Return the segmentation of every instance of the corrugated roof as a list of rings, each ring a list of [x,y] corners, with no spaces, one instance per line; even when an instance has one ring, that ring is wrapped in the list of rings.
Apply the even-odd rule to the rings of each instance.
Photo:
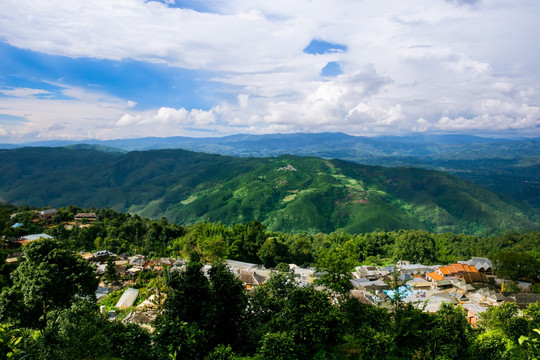
[[[46,239],[53,239],[53,237],[47,234],[42,233],[40,234],[27,235],[20,238],[21,241],[32,241],[37,240],[41,238]]]

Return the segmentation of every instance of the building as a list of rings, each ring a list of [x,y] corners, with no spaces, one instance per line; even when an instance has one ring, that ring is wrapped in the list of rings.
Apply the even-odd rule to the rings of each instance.
[[[79,221],[86,221],[91,222],[95,221],[99,219],[96,213],[79,213],[75,215],[74,220]]]

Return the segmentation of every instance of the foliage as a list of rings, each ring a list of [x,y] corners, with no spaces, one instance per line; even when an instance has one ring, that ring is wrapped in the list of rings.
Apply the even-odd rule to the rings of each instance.
[[[42,329],[46,326],[49,317],[55,318],[60,310],[68,307],[74,299],[79,298],[95,299],[95,291],[97,287],[97,280],[94,274],[94,270],[81,258],[62,248],[60,243],[55,240],[43,239],[34,241],[26,245],[24,249],[26,260],[21,263],[13,273],[14,287],[0,294],[0,303],[8,307],[2,313],[4,317],[9,317],[28,326],[36,326]],[[4,303],[5,299],[13,296],[22,300],[23,312],[16,303],[12,305],[9,301]],[[36,315],[35,319],[29,320],[28,313]]]
[[[495,270],[500,277],[510,279],[515,281],[521,278],[530,278],[539,279],[540,271],[540,262],[531,255],[522,252],[518,253],[511,251],[504,251],[494,256],[494,264]]]
[[[156,321],[156,331],[154,336],[158,357],[165,359],[176,350],[192,359],[203,358],[213,349],[220,344],[236,345],[241,316],[245,308],[246,301],[242,283],[233,276],[224,264],[218,263],[209,270],[208,278],[204,275],[198,254],[192,253],[184,271],[180,273],[173,273],[169,279],[168,284],[169,289],[164,307],[164,314]]]
[[[116,281],[120,278],[116,271],[115,265],[115,261],[111,258],[107,260],[104,277],[107,281],[112,282]]]
[[[283,358],[292,359],[364,359],[431,358],[435,359],[534,358],[537,354],[535,329],[540,328],[540,304],[529,305],[521,317],[514,303],[493,307],[483,314],[479,330],[472,330],[461,308],[444,304],[436,314],[425,313],[413,305],[397,301],[388,308],[365,305],[347,295],[350,288],[350,271],[357,265],[369,262],[384,263],[398,257],[413,261],[436,262],[447,259],[454,261],[472,256],[488,256],[502,264],[514,264],[520,267],[519,277],[532,276],[527,266],[540,258],[540,232],[523,233],[513,232],[487,237],[448,233],[438,234],[417,230],[383,231],[361,234],[351,234],[341,230],[326,234],[290,234],[267,230],[259,221],[229,226],[219,223],[204,223],[183,227],[172,224],[163,219],[154,221],[108,209],[89,209],[101,218],[89,227],[66,229],[64,223],[85,208],[60,208],[56,218],[46,223],[38,223],[40,230],[54,233],[59,239],[35,241],[24,247],[26,258],[11,274],[14,282],[8,284],[0,296],[0,317],[6,331],[1,341],[35,359],[68,358],[109,359],[113,358],[168,359],[173,356],[195,359]],[[94,272],[84,261],[70,250],[91,249],[97,244],[102,248],[136,251],[151,255],[189,255],[185,270],[161,277],[156,272],[140,275],[137,284],[142,294],[149,294],[156,287],[167,293],[163,314],[157,317],[153,335],[138,326],[111,322],[98,313],[93,297],[96,281]],[[216,254],[224,249],[230,258],[278,265],[283,271],[274,272],[265,283],[248,293]],[[317,290],[312,287],[297,287],[293,272],[288,272],[288,263],[315,264],[323,274],[322,281],[331,292]],[[114,307],[121,293],[112,293],[103,304]],[[207,247],[208,240],[218,239],[225,246]],[[7,213],[26,209],[6,205]],[[208,260],[214,260],[211,267],[204,267]],[[505,271],[510,265],[496,269]]]
[[[335,245],[323,252],[319,255],[316,269],[321,273],[320,277],[316,280],[318,284],[324,285],[341,296],[347,296],[353,286],[351,282],[352,278],[352,271],[354,268],[354,262],[344,254],[345,250],[341,245]]]
[[[20,343],[22,339],[19,329],[12,329],[10,324],[0,324],[0,359],[4,360],[5,359],[13,358],[14,359],[19,358],[24,355],[24,351],[20,347]]]
[[[525,230],[539,228],[538,214],[472,183],[441,172],[404,167],[400,168],[386,168],[361,165],[341,160],[331,160],[285,155],[274,158],[237,158],[174,150],[141,151],[124,154],[112,154],[89,149],[27,148],[0,151],[4,160],[0,165],[0,191],[6,200],[42,206],[65,206],[73,203],[85,207],[109,207],[157,219],[164,217],[171,221],[186,225],[204,221],[232,224],[259,221],[269,229],[291,232],[327,233],[343,228],[352,234],[378,230],[421,229],[436,232],[462,232],[472,234],[488,234],[509,229]],[[200,244],[210,252],[210,256],[221,256],[226,251],[220,238],[206,238],[209,242]],[[149,230],[147,241],[155,242],[164,234]],[[105,237],[99,236],[106,244]]]

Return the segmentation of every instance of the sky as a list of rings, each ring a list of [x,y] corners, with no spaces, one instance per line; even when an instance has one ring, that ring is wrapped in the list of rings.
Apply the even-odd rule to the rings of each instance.
[[[109,139],[178,136],[204,137],[243,134],[338,132],[364,136],[422,133],[460,133],[497,137],[540,137],[540,0],[338,0],[332,1],[310,0],[165,0],[159,1],[137,0],[0,0],[0,142],[9,143],[55,139]]]

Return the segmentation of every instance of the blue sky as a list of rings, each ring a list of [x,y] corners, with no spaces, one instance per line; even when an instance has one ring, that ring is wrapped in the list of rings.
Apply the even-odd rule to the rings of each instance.
[[[375,0],[301,1],[185,0],[118,0],[109,4],[101,1],[21,0],[4,4],[0,20],[0,142],[20,142],[45,139],[128,138],[148,136],[220,136],[238,133],[275,133],[339,131],[357,135],[396,135],[414,132],[437,133],[465,133],[490,136],[540,136],[540,59],[538,47],[540,36],[540,4],[535,0],[524,0],[517,3],[500,0],[389,0],[384,3]]]

